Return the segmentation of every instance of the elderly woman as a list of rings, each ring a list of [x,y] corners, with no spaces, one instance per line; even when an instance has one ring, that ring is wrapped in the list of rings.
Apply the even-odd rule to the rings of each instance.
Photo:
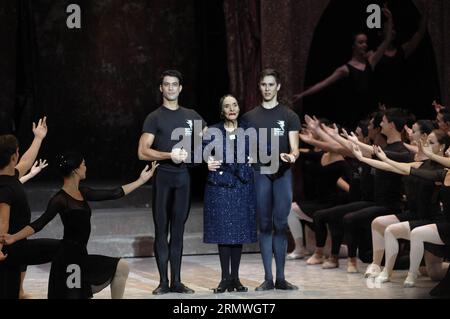
[[[204,139],[204,146],[211,145],[222,142],[223,150],[215,149],[208,161],[209,174],[205,191],[204,206],[204,242],[218,245],[222,274],[222,278],[217,288],[214,289],[214,293],[222,293],[228,291],[246,292],[248,289],[242,285],[239,279],[239,268],[243,245],[244,244],[257,242],[255,193],[253,182],[253,170],[248,163],[248,141],[242,139],[244,134],[238,135],[238,129],[246,129],[245,125],[238,118],[240,110],[236,98],[231,95],[225,95],[220,101],[222,121],[210,127],[204,136],[214,135],[213,140]]]

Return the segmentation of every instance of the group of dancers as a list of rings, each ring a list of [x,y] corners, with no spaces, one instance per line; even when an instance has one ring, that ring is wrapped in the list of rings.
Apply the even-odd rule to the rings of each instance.
[[[278,103],[277,96],[281,86],[278,71],[267,69],[262,72],[260,84],[263,104],[245,115],[245,121],[238,120],[239,108],[236,98],[230,95],[222,98],[220,108],[223,122],[209,128],[195,111],[180,106],[177,101],[182,89],[182,74],[174,70],[165,71],[161,76],[160,88],[164,104],[149,115],[144,123],[138,151],[139,159],[152,162],[151,168],[147,165],[135,182],[108,190],[97,190],[79,185],[86,177],[86,164],[82,154],[68,150],[59,156],[56,165],[64,182],[63,187],[50,200],[46,210],[37,220],[31,222],[31,214],[21,179],[31,168],[33,174],[47,165],[42,160],[32,168],[47,132],[46,118],[40,119],[37,125],[33,124],[34,140],[29,149],[20,158],[17,139],[12,135],[0,135],[0,290],[2,298],[18,298],[21,284],[21,274],[24,266],[51,262],[48,292],[48,298],[89,298],[110,284],[112,298],[122,298],[129,270],[127,262],[123,259],[89,254],[86,249],[91,230],[89,201],[113,200],[125,196],[152,178],[152,208],[155,227],[155,255],[161,282],[152,294],[158,295],[168,293],[195,293],[181,282],[181,267],[184,227],[190,208],[191,197],[189,167],[193,149],[176,148],[177,140],[172,138],[172,131],[181,128],[186,138],[193,138],[192,123],[197,120],[203,123],[202,135],[216,127],[224,132],[224,139],[236,140],[235,131],[240,127],[269,128],[266,138],[279,146],[271,148],[272,155],[280,158],[286,168],[270,175],[257,173],[266,163],[251,161],[244,163],[220,163],[220,154],[216,154],[207,162],[210,172],[205,192],[205,242],[218,244],[222,270],[222,281],[214,291],[218,293],[226,291],[248,291],[240,282],[238,272],[243,244],[257,241],[256,215],[258,214],[261,248],[265,270],[265,280],[257,290],[298,288],[285,280],[284,267],[287,244],[287,218],[292,200],[292,176],[289,164],[297,160],[300,123],[298,116],[289,108]],[[62,239],[26,239],[46,226],[59,213],[65,230]],[[275,256],[277,267],[275,284],[272,272],[272,256]],[[281,122],[283,129],[273,137],[270,128],[279,127]],[[170,260],[170,281],[167,273]]]
[[[218,245],[222,277],[214,293],[249,291],[239,280],[239,268],[243,245],[259,241],[264,270],[264,280],[255,290],[295,290],[299,288],[286,280],[284,271],[286,259],[302,258],[305,253],[302,224],[314,233],[315,251],[307,261],[309,265],[322,264],[325,269],[338,267],[340,254],[348,254],[347,272],[358,273],[357,256],[371,263],[364,275],[382,283],[390,280],[399,248],[398,239],[411,240],[410,267],[404,286],[414,286],[424,253],[428,276],[442,280],[449,266],[441,258],[447,256],[445,248],[450,242],[447,214],[450,179],[447,175],[450,159],[445,155],[450,143],[450,111],[435,103],[437,112],[436,123],[429,120],[416,120],[410,129],[411,115],[398,107],[378,111],[365,118],[366,110],[375,105],[373,95],[369,92],[375,66],[380,62],[393,66],[403,63],[418,45],[426,29],[426,13],[422,19],[420,29],[408,43],[396,48],[394,42],[395,34],[391,12],[385,7],[384,40],[375,52],[368,52],[367,35],[359,34],[354,37],[352,59],[325,80],[296,96],[295,100],[320,91],[341,78],[348,77],[354,81],[356,108],[348,113],[347,129],[359,121],[354,132],[349,132],[328,120],[305,116],[306,127],[302,128],[298,115],[288,107],[279,103],[278,94],[281,87],[280,74],[274,69],[263,69],[259,79],[262,104],[241,116],[238,100],[232,95],[224,95],[219,101],[220,122],[209,127],[197,112],[179,105],[178,99],[183,87],[183,76],[178,70],[164,71],[159,79],[163,104],[145,118],[138,148],[139,160],[153,163],[144,168],[136,181],[113,189],[97,190],[79,185],[86,177],[86,164],[82,154],[67,150],[59,156],[56,165],[63,180],[63,186],[49,201],[46,211],[36,220],[31,223],[31,214],[22,183],[35,175],[48,164],[42,161],[35,163],[41,145],[47,134],[46,117],[33,124],[34,141],[20,158],[17,139],[11,135],[0,136],[0,298],[18,298],[25,266],[51,262],[48,292],[48,298],[89,298],[109,285],[112,298],[123,298],[129,267],[124,259],[88,254],[87,247],[91,229],[89,201],[111,200],[121,198],[152,179],[152,207],[155,236],[154,250],[160,281],[153,294],[180,293],[191,294],[195,291],[182,283],[181,276],[184,227],[189,214],[191,199],[190,167],[194,164],[195,142],[179,148],[179,140],[201,138],[203,151],[216,141],[227,148],[216,149],[206,161],[209,170],[204,199],[204,242]],[[314,174],[316,196],[312,200],[293,203],[292,166],[299,157],[317,165]],[[63,223],[64,234],[62,239],[26,239],[46,226],[58,213]],[[256,141],[244,138],[244,162],[223,160],[238,157],[242,151],[238,146],[238,130],[251,128],[258,132]],[[287,232],[289,228],[295,241],[295,250],[287,256]],[[276,168],[267,174],[268,163],[259,156],[263,153],[276,160]],[[213,130],[222,132],[212,140],[205,139]],[[443,284],[433,293],[441,294],[449,285]],[[299,140],[311,145],[312,149],[300,148]],[[250,156],[252,146],[259,150],[256,157]],[[370,258],[361,254],[368,251],[374,252]],[[364,236],[371,227],[372,239]],[[276,266],[275,277],[272,271],[273,258]],[[200,131],[195,129],[194,123],[201,123]],[[331,236],[331,250],[325,244]]]
[[[404,287],[414,287],[423,257],[426,267],[420,270],[435,280],[441,280],[447,275],[448,265],[444,260],[449,257],[450,234],[448,208],[448,185],[447,174],[449,165],[448,150],[450,146],[449,129],[442,129],[448,124],[448,120],[439,120],[443,114],[448,114],[448,109],[436,104],[437,120],[412,120],[412,115],[401,109],[390,109],[373,113],[368,121],[361,121],[358,125],[357,133],[350,133],[327,121],[306,116],[307,127],[299,134],[302,141],[313,146],[313,149],[303,149],[301,157],[315,164],[312,171],[316,178],[317,195],[314,199],[294,203],[289,220],[289,225],[296,242],[295,250],[286,258],[297,259],[304,258],[308,250],[304,245],[301,223],[314,232],[314,252],[306,263],[310,265],[321,265],[325,269],[339,268],[339,255],[343,254],[341,245],[345,243],[348,257],[347,272],[357,274],[357,251],[361,260],[371,262],[364,274],[364,278],[372,278],[380,284],[390,281],[399,250],[399,239],[410,240],[409,272],[404,282]],[[448,295],[450,288],[448,278],[431,291],[432,295]],[[329,234],[331,238],[331,247],[327,247],[326,241]],[[407,126],[408,122],[413,122],[412,128]],[[372,252],[372,256],[366,256],[366,252]]]

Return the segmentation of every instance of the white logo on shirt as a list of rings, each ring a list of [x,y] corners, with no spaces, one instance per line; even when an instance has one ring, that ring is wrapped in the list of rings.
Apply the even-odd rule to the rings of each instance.
[[[193,128],[193,121],[191,120],[186,120],[186,124],[190,127],[189,128],[185,128],[185,136],[192,136]]]
[[[281,121],[277,121],[277,123],[279,126],[279,128],[274,128],[274,135],[277,136],[284,136],[285,134],[285,121],[279,120]]]

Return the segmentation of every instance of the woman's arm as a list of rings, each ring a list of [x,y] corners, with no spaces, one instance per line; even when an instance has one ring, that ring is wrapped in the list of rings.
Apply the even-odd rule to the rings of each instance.
[[[424,163],[420,162],[403,163],[401,162],[395,161],[387,157],[383,150],[379,147],[378,146],[374,146],[374,152],[376,155],[380,160],[398,170],[399,174],[404,175],[410,175],[411,168],[418,168]]]
[[[33,142],[26,152],[25,152],[16,166],[16,168],[19,172],[19,178],[23,176],[30,170],[34,163],[38,153],[43,141],[47,134],[46,116],[45,118],[39,120],[37,126],[33,121],[33,128],[32,128],[34,136]]]
[[[399,174],[402,174],[401,171],[390,165],[381,161],[372,159],[370,158],[364,157],[361,151],[357,145],[354,145],[353,149],[353,153],[356,158],[360,161],[369,165],[374,168]]]
[[[405,54],[405,58],[407,58],[411,55],[412,55],[419,45],[423,38],[426,32],[427,28],[429,13],[430,8],[429,3],[430,2],[421,1],[420,4],[422,8],[422,15],[419,27],[417,32],[414,34],[410,40],[402,45],[402,48]]]
[[[18,241],[26,238],[38,232],[43,229],[46,225],[52,221],[58,213],[64,209],[65,199],[62,199],[60,195],[55,195],[49,202],[46,210],[41,216],[31,223],[23,228],[15,234],[5,235],[3,239],[5,244],[10,245]]]
[[[406,143],[403,143],[404,145],[408,150],[409,151],[414,154],[417,154],[418,152],[418,147],[419,146]]]
[[[370,65],[372,65],[371,66],[373,70],[383,56],[391,41],[392,41],[393,21],[392,14],[388,8],[384,7],[383,12],[387,20],[386,23],[387,23],[384,30],[384,40],[374,53],[369,56],[368,60]]]
[[[342,66],[338,68],[330,75],[330,76],[318,83],[309,88],[303,92],[299,94],[294,95],[293,98],[293,102],[295,102],[299,100],[304,97],[317,93],[321,91],[332,84],[345,77],[348,76],[349,72],[347,67],[346,66]]]
[[[429,145],[424,145],[420,140],[419,145],[419,151],[421,151],[430,159],[446,167],[450,168],[450,158],[441,156],[433,153]]]
[[[43,169],[48,166],[46,160],[39,160],[39,163],[37,160],[34,164],[29,173],[25,175],[19,179],[22,184],[26,183],[28,181],[33,178],[41,172],[42,170]]]
[[[342,129],[343,135],[344,137],[354,145],[358,146],[358,147],[361,151],[361,152],[364,157],[370,157],[374,155],[373,150],[373,146],[360,142],[357,137],[352,131],[350,135],[349,135],[345,129]],[[353,151],[353,146],[352,148],[352,153]]]
[[[159,165],[155,160],[153,163],[152,161],[152,166],[150,170],[148,165],[145,166],[145,167],[142,171],[139,178],[135,181],[126,185],[123,185],[122,188],[125,196],[126,195],[130,193],[139,187],[143,185],[153,176],[156,169]]]

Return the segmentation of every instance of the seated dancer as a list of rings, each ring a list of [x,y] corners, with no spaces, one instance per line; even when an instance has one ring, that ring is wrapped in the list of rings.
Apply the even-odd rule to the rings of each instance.
[[[409,177],[404,180],[407,197],[407,211],[393,215],[380,216],[373,220],[371,227],[373,250],[373,258],[372,263],[366,270],[365,277],[376,277],[382,272],[380,268],[386,246],[396,247],[395,256],[398,251],[397,236],[402,233],[409,239],[409,233],[412,226],[417,227],[419,221],[429,220],[440,211],[438,198],[434,195],[439,191],[433,183],[424,181],[413,177]],[[421,139],[427,139],[435,143],[434,151],[438,152],[447,147],[449,142],[448,138],[444,132],[440,130],[433,130],[433,125],[431,121],[425,120],[419,120],[413,126],[413,134],[410,136],[412,144],[416,144]],[[415,161],[411,163],[401,163],[406,167],[412,166],[414,167],[435,168],[439,166],[428,159],[422,152],[418,152],[415,156]],[[356,155],[365,163],[379,169],[390,171],[403,175],[402,171],[396,169],[390,165],[376,160],[365,158],[360,154]],[[391,272],[394,266],[395,258],[391,260],[393,255],[386,253],[386,265],[385,270]],[[395,243],[390,242],[394,239]],[[391,162],[395,162],[388,159]]]
[[[38,160],[40,161],[36,161],[30,170],[29,173],[20,178],[19,181],[23,184],[33,178],[41,172],[44,168],[48,166],[46,160]],[[20,286],[19,299],[32,299],[32,295],[29,294],[24,291],[23,284],[26,274],[27,267],[28,266],[25,265],[21,266],[21,275]]]
[[[402,191],[402,177],[397,174],[376,169],[374,177],[374,203],[363,205],[365,203],[351,203],[352,205],[361,204],[361,207],[349,207],[349,210],[340,212],[344,229],[345,242],[348,248],[348,262],[347,271],[351,273],[358,273],[356,255],[358,247],[358,234],[370,228],[372,221],[377,217],[399,211],[401,207]],[[403,144],[401,136],[405,124],[405,112],[400,109],[388,109],[383,115],[381,123],[381,132],[387,139],[387,144],[383,149],[389,157],[401,162],[410,162],[412,158],[410,153]],[[371,157],[374,153],[373,146],[360,142],[354,133],[350,136],[346,134],[347,139],[353,143],[359,145],[365,157]]]
[[[313,219],[315,234],[315,251],[312,257],[308,261],[309,264],[322,264],[322,268],[326,269],[330,269],[339,267],[339,256],[348,254],[343,252],[341,247],[343,232],[342,216],[347,212],[373,205],[373,177],[368,166],[354,159],[351,151],[352,143],[342,138],[336,146],[337,139],[339,135],[339,131],[335,124],[333,129],[324,125],[315,127],[315,132],[320,136],[326,145],[333,146],[334,149],[345,157],[351,168],[351,175],[349,194],[349,203],[338,205],[328,208],[319,210],[314,213]],[[368,121],[359,121],[356,131],[359,141],[367,143],[370,135],[374,136],[373,120],[369,131]],[[329,228],[331,240],[331,253],[327,260],[324,260],[326,247],[326,242],[328,235],[328,228]]]
[[[417,177],[442,184],[441,193],[444,215],[439,221],[418,227],[412,230],[410,236],[411,245],[410,256],[410,266],[409,271],[404,283],[404,287],[414,287],[418,274],[421,261],[424,256],[428,267],[428,263],[432,263],[433,273],[428,275],[433,279],[442,280],[448,270],[448,263],[442,263],[442,259],[435,256],[433,248],[433,255],[428,252],[424,254],[424,243],[434,244],[440,246],[446,246],[446,253],[442,254],[448,257],[448,248],[450,244],[450,177],[449,170],[445,168],[436,169],[432,170],[419,168],[417,169],[413,167],[409,168],[397,165],[400,170],[401,168],[404,172]],[[430,143],[425,145],[419,144],[421,151],[432,160],[446,167],[450,167],[450,159],[437,154],[432,149],[433,146]],[[436,287],[430,293],[433,295],[443,295],[450,293],[450,287],[444,285],[449,283],[447,279],[443,284]]]
[[[256,203],[253,168],[247,163],[249,158],[248,141],[238,139],[245,138],[244,134],[239,134],[238,129],[246,130],[246,125],[238,119],[240,110],[236,98],[231,95],[225,95],[220,101],[222,121],[208,128],[204,137],[214,136],[213,141],[204,138],[205,148],[210,143],[215,143],[217,138],[222,138],[223,146],[223,154],[214,153],[208,164],[209,173],[205,190],[204,205],[204,243],[217,243],[221,265],[222,277],[218,287],[214,289],[214,293],[222,293],[226,291],[247,292],[248,288],[242,285],[239,279],[239,268],[243,245],[244,244],[257,242],[256,213]],[[214,131],[220,130],[222,136],[216,136]],[[243,155],[239,162],[239,154]]]
[[[333,143],[328,143],[315,136],[320,121],[311,119],[309,116],[305,116],[305,120],[308,125],[308,130],[304,130],[299,137],[305,142],[322,150],[318,152],[302,153],[302,158],[309,158],[319,163],[315,177],[317,181],[316,186],[317,199],[312,201],[306,201],[298,203],[299,211],[292,210],[288,219],[290,228],[295,237],[297,225],[299,219],[304,220],[315,232],[316,230],[312,222],[315,215],[318,210],[334,206],[348,202],[349,183],[351,174],[349,165],[340,153],[340,145],[333,141]],[[310,259],[307,264],[317,264],[322,262],[311,263]],[[321,120],[322,124],[326,123],[326,120]]]
[[[38,124],[33,123],[33,130],[34,138],[32,144],[19,161],[18,143],[17,139],[11,135],[4,135],[0,136],[0,235],[4,235],[8,233],[15,233],[27,225],[31,219],[31,212],[23,186],[19,180],[32,166],[36,158],[42,143],[47,134],[47,130],[46,117],[39,120]],[[51,239],[34,239],[32,240],[21,240],[10,246],[5,246],[0,240],[0,299],[15,299],[19,298],[20,288],[21,268],[27,265],[36,265],[50,262],[55,255],[59,247],[59,241]]]
[[[64,186],[51,199],[45,212],[36,220],[13,234],[4,236],[4,242],[9,245],[21,241],[39,231],[59,214],[64,227],[64,233],[59,250],[52,262],[50,273],[48,299],[84,299],[89,298],[109,285],[111,286],[111,297],[116,300],[123,297],[125,286],[129,271],[127,262],[123,259],[97,255],[89,255],[87,251],[87,245],[91,230],[91,210],[87,201],[99,201],[117,199],[123,197],[147,182],[152,177],[155,170],[158,165],[153,161],[151,170],[147,165],[137,180],[124,186],[109,190],[96,190],[86,187],[79,186],[80,181],[86,179],[86,165],[82,155],[75,152],[65,152],[58,160],[58,166],[61,174],[64,179]],[[76,274],[81,275],[78,281],[74,280],[74,285],[67,285],[71,277]],[[78,268],[71,268],[74,264]]]
[[[407,192],[408,206],[408,210],[403,213],[379,217],[372,222],[374,253],[374,261],[368,268],[366,272],[366,277],[376,277],[376,281],[381,283],[389,281],[399,249],[397,238],[409,240],[411,231],[415,228],[424,225],[429,224],[440,219],[441,217],[439,201],[437,195],[440,188],[435,183],[411,176],[407,179],[405,184]],[[403,175],[409,175],[411,168],[417,169],[434,170],[442,168],[442,166],[429,160],[407,163],[400,163],[387,158],[383,151],[379,148],[375,146],[375,153],[382,162],[375,160],[363,158],[355,145],[355,155],[366,163],[378,169],[389,171]],[[450,144],[450,138],[442,130],[435,130],[428,136],[427,140],[433,147],[433,153],[439,154],[443,154]],[[383,255],[384,247],[386,247],[386,264],[384,269],[380,274],[380,266]],[[428,272],[433,278],[434,268],[431,258],[427,264]],[[384,228],[384,238],[380,234],[380,228]]]

